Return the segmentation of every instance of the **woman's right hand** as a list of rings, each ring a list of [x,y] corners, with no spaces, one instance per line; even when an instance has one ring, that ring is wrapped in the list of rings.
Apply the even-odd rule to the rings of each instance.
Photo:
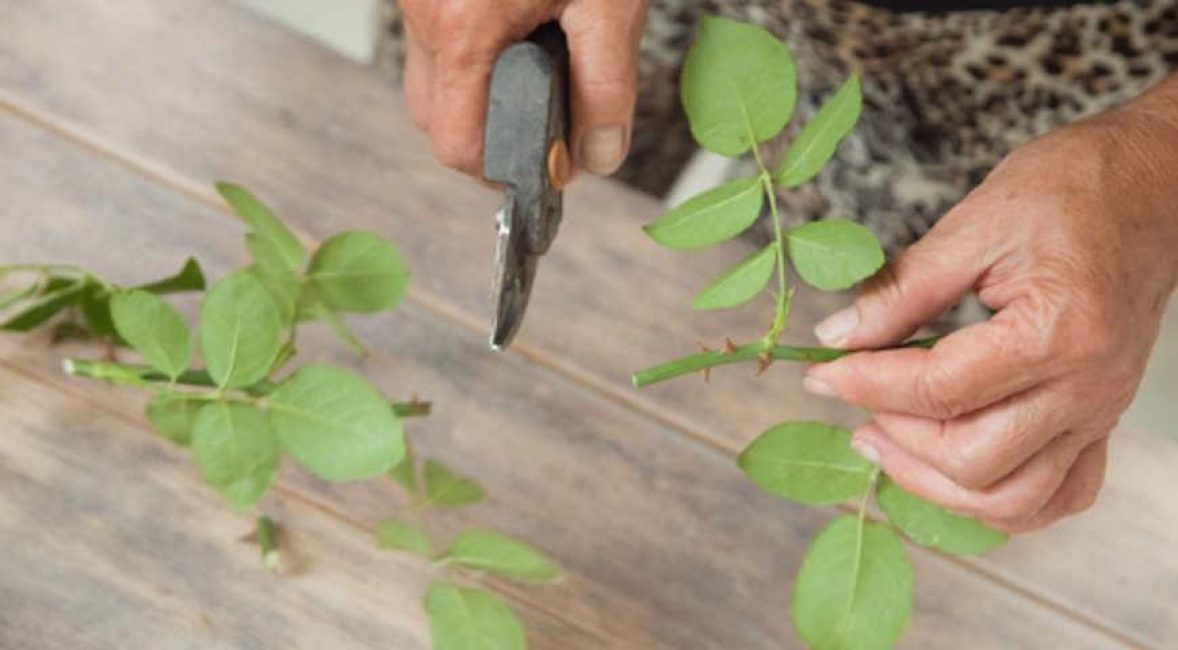
[[[404,89],[415,124],[429,134],[436,157],[445,165],[477,177],[481,176],[484,123],[491,69],[498,54],[511,43],[523,39],[540,24],[557,19],[568,37],[570,60],[571,150],[575,167],[597,174],[610,174],[619,167],[628,151],[636,89],[638,45],[645,18],[646,0],[400,0],[406,26],[407,51]]]

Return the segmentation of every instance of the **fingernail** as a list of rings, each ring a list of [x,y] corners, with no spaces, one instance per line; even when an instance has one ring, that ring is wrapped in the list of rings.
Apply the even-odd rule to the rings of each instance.
[[[606,175],[612,173],[621,165],[624,157],[626,145],[626,135],[624,126],[615,126],[597,127],[589,129],[582,135],[578,151],[578,163],[585,169],[593,174]]]
[[[860,455],[874,465],[878,465],[880,458],[878,450],[861,437],[853,437],[851,443],[852,448]]]
[[[852,306],[839,311],[826,318],[814,328],[814,333],[823,344],[832,347],[843,347],[860,322],[857,309]]]
[[[803,380],[803,390],[813,395],[824,397],[835,397],[836,393],[830,384],[823,380],[807,375]]]

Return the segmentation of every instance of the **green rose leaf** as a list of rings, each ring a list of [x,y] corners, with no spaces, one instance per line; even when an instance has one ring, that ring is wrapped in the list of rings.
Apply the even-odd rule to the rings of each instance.
[[[835,520],[816,537],[807,552],[795,582],[792,605],[794,624],[801,636],[811,648],[870,650],[893,648],[909,620],[913,597],[913,571],[899,539],[891,529],[883,525],[862,521],[847,514]]]
[[[246,270],[259,281],[277,307],[281,320],[285,323],[293,322],[300,293],[299,279],[294,271],[289,268],[278,247],[271,240],[260,236],[256,233],[247,233],[246,242],[254,262]]]
[[[884,254],[873,234],[863,226],[846,219],[828,219],[807,224],[790,231],[788,235],[789,252],[798,273],[806,282],[819,289],[832,291],[846,289],[874,274],[884,264]]]
[[[190,446],[192,433],[197,415],[201,408],[208,404],[207,400],[192,399],[179,393],[158,393],[151,398],[146,407],[146,416],[148,421],[157,432],[165,438],[180,446]]]
[[[265,377],[281,347],[282,326],[278,310],[264,288],[254,276],[239,270],[218,282],[204,297],[201,308],[201,343],[204,360],[211,376],[219,386],[233,388],[249,386]]]
[[[134,290],[116,293],[110,300],[110,313],[119,335],[144,357],[149,364],[173,380],[188,368],[191,353],[190,330],[179,312],[157,295],[141,290]]]
[[[755,142],[763,142],[778,134],[791,117],[796,99],[796,73],[793,59],[786,46],[763,29],[724,18],[708,17],[702,21],[696,39],[685,60],[680,87],[681,100],[688,117],[693,137],[706,149],[727,156],[736,156],[749,150]]]
[[[486,531],[468,531],[455,537],[445,557],[448,561],[470,568],[522,581],[537,582],[553,581],[561,576],[560,569],[543,554],[524,543],[504,535]]]
[[[424,473],[426,492],[424,505],[428,506],[433,505],[452,507],[471,504],[481,501],[484,497],[484,491],[478,483],[471,479],[458,475],[437,461],[430,460],[425,463]]]
[[[238,509],[246,509],[258,501],[266,492],[276,473],[280,456],[280,449],[265,412],[249,404],[225,402],[213,402],[201,408],[195,420],[192,432],[192,446],[197,465],[204,479]]]
[[[429,537],[421,528],[407,522],[393,519],[388,519],[376,523],[376,533],[378,546],[383,548],[409,551],[428,558],[432,553]]]
[[[6,331],[27,332],[46,322],[64,309],[78,302],[86,286],[84,282],[56,278],[48,283],[44,292],[39,295],[19,312],[0,324],[0,330]]]
[[[398,250],[375,234],[361,231],[350,231],[335,235],[323,243],[315,253],[308,268],[308,283],[313,286],[316,299],[332,310],[363,313],[370,313],[390,309],[396,306],[404,297],[410,276],[407,266]]]
[[[193,258],[188,258],[180,271],[173,275],[155,282],[133,288],[157,294],[164,294],[194,291],[203,291],[206,287],[205,277],[197,261]]]
[[[1,294],[0,295],[0,310],[6,309],[11,306],[34,295],[37,291],[38,287],[36,283]],[[1,273],[0,277],[4,277]]]
[[[497,597],[485,591],[458,587],[446,584],[435,584],[430,589],[425,600],[425,607],[430,625],[433,650],[526,650],[526,640],[523,628],[511,609]]]
[[[787,499],[811,505],[825,505],[838,503],[861,494],[869,488],[873,466],[850,448],[851,431],[819,422],[786,422],[770,428],[751,443],[738,458],[738,465],[754,483],[769,492]]]
[[[763,289],[772,276],[777,260],[777,244],[770,244],[758,252],[750,256],[715,279],[695,297],[692,304],[693,308],[700,310],[722,309],[735,307],[752,299]]]
[[[389,476],[412,496],[416,496],[418,488],[416,476],[416,462],[415,455],[411,447],[406,439],[404,453],[400,461],[393,466],[389,471]]]
[[[663,246],[674,249],[694,249],[718,243],[736,236],[753,224],[760,214],[764,197],[761,181],[756,176],[733,181],[695,196],[671,210],[654,222],[646,225],[644,229],[651,238]]]
[[[1006,541],[1006,535],[971,518],[955,515],[904,490],[887,477],[883,477],[877,488],[877,502],[890,521],[915,543],[956,555],[979,555],[994,549]]]
[[[231,183],[218,182],[216,188],[238,217],[242,219],[256,235],[271,242],[289,269],[294,270],[300,269],[305,260],[305,251],[295,235],[259,200],[245,188]]]
[[[107,288],[95,282],[91,281],[86,283],[86,286],[78,300],[78,305],[90,333],[95,336],[109,336],[116,333],[116,331],[111,312],[111,302],[112,294]]]
[[[405,447],[402,426],[385,399],[366,380],[341,369],[319,365],[303,366],[287,378],[269,396],[271,422],[283,445],[300,464],[319,477],[331,481],[361,480],[386,472],[402,459]]]
[[[842,86],[803,127],[791,143],[774,174],[775,181],[789,188],[796,187],[812,179],[832,157],[839,143],[850,131],[859,117],[862,101],[858,75],[851,75]]]

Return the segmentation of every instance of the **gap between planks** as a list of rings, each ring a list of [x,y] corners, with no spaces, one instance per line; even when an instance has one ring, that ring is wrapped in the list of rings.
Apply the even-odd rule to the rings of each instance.
[[[141,420],[94,397],[90,392],[48,380],[7,359],[0,358],[0,366],[25,379],[75,397],[91,406],[128,423],[137,434],[142,435],[163,447],[172,450],[177,449],[171,445],[164,445]],[[540,600],[536,600],[524,595],[528,591],[514,588],[498,581],[490,583],[477,576],[470,579],[483,587],[500,593],[522,606],[555,620],[566,624],[592,637],[611,644],[604,647],[623,647],[616,644],[617,640],[610,634],[591,626],[587,623],[568,616],[560,611],[549,608]],[[321,513],[325,516],[374,539],[375,530],[296,485],[290,485],[277,477],[272,486],[273,490],[292,500]],[[403,564],[409,564],[400,553],[390,554]]]
[[[14,116],[116,165],[127,169],[153,183],[210,207],[227,216],[233,216],[217,194],[204,186],[150,159],[125,150],[95,133],[22,102],[9,91],[0,89],[0,107]],[[643,402],[630,391],[623,391],[597,376],[518,340],[510,349],[526,361],[546,371],[561,375],[599,396],[619,404],[643,417],[669,429],[683,438],[726,460],[734,458],[740,452],[720,437],[694,427],[684,418],[676,417]],[[1145,650],[1155,647],[1148,641],[1106,620],[1072,608],[1069,603],[1028,583],[993,569],[973,559],[957,557],[922,547],[910,546],[914,551],[936,556],[976,576],[1129,648]],[[487,324],[431,292],[418,289],[409,292],[406,298],[435,316],[481,337],[487,333]],[[333,508],[295,490],[287,488],[301,500],[334,516],[348,525],[368,529]],[[517,596],[517,600],[582,629],[583,625]],[[287,223],[304,244],[317,245],[319,241],[298,227]],[[844,504],[837,508],[848,513],[856,508]],[[595,636],[603,636],[596,629],[588,628]]]

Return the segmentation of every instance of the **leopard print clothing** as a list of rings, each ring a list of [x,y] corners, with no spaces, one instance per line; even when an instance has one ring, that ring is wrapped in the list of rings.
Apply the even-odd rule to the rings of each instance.
[[[641,52],[639,98],[630,158],[618,175],[632,185],[657,194],[664,193],[695,148],[678,100],[677,78],[700,16],[715,13],[762,26],[788,43],[797,60],[799,94],[794,125],[810,117],[851,71],[861,74],[864,106],[861,120],[816,182],[782,196],[783,212],[797,223],[830,215],[850,217],[872,228],[890,253],[917,239],[1014,147],[1052,129],[1131,99],[1178,67],[1178,11],[1171,0],[1135,0],[1045,8],[905,14],[840,0],[652,0]],[[396,73],[403,61],[401,22],[393,0],[384,0],[385,31],[378,48],[378,66]]]

